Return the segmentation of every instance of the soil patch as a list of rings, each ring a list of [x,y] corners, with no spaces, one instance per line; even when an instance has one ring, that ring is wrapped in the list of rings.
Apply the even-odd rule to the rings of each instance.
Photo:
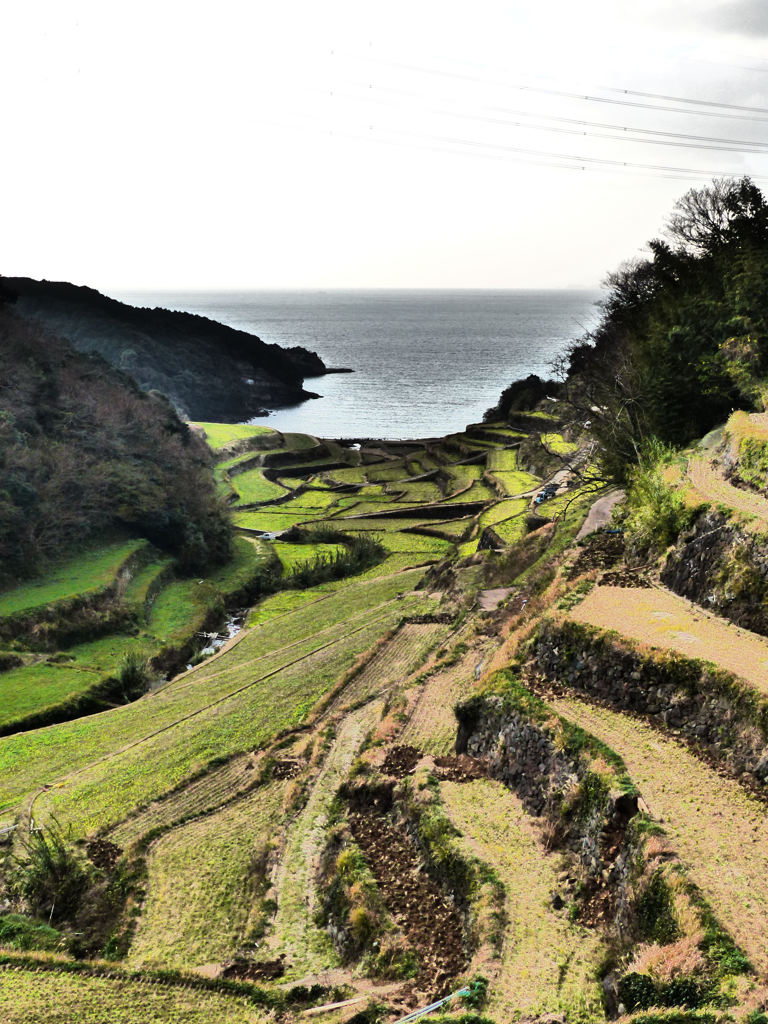
[[[423,755],[419,749],[410,745],[397,745],[390,749],[381,767],[384,774],[397,778],[403,778],[408,775],[412,774]]]
[[[256,962],[252,961],[235,961],[225,965],[221,976],[228,979],[245,980],[245,981],[274,980],[282,977],[285,972],[284,957],[282,956],[272,960]]]
[[[623,560],[624,552],[624,540],[622,534],[608,533],[600,531],[589,535],[567,574],[569,580],[596,569],[612,569]]]
[[[271,771],[271,777],[274,779],[291,779],[298,775],[302,770],[303,765],[300,761],[293,759],[279,759],[273,765]]]
[[[485,762],[465,754],[455,756],[443,756],[434,758],[435,769],[434,773],[438,780],[462,783],[473,781],[487,776],[487,766]]]
[[[500,603],[508,597],[512,592],[512,588],[506,587],[499,587],[480,591],[478,597],[478,604],[481,609],[485,611],[491,611],[496,609]]]
[[[449,991],[451,983],[466,967],[467,959],[464,948],[461,919],[451,899],[425,871],[421,855],[409,837],[404,825],[397,825],[387,813],[382,813],[388,801],[372,799],[366,807],[363,800],[357,799],[349,817],[350,829],[376,879],[387,907],[404,934],[410,947],[417,951],[418,972],[413,984],[413,995],[422,994],[429,999],[440,997]]]
[[[98,868],[109,871],[113,869],[122,855],[123,851],[121,847],[110,841],[105,839],[94,839],[87,844],[86,850],[89,860]]]

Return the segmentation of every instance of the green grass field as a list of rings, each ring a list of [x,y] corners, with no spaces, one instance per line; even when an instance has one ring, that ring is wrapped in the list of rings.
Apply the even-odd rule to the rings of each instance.
[[[149,548],[148,541],[141,539],[117,541],[88,549],[53,568],[44,578],[31,581],[0,593],[0,617],[6,617],[77,597],[94,595],[108,587],[114,582],[120,569],[130,557],[142,549]]]
[[[275,499],[286,495],[286,490],[281,486],[265,478],[262,470],[256,467],[238,474],[231,478],[231,484],[237,493],[238,497],[236,505],[254,504]]]
[[[206,440],[210,447],[216,450],[237,441],[258,437],[266,439],[268,435],[273,435],[276,439],[280,436],[269,427],[246,424],[231,424],[196,422],[191,425],[201,428],[205,431]]]
[[[266,1018],[265,1011],[250,1004],[246,999],[193,989],[158,985],[144,981],[110,977],[93,977],[54,971],[6,968],[0,970],[0,1016],[5,1024],[74,1024],[113,1024],[170,1024],[263,1024]]]

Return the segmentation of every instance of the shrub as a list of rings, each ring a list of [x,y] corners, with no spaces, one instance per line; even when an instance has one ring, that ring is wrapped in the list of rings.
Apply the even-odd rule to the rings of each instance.
[[[77,856],[55,818],[49,827],[32,832],[28,837],[21,840],[25,857],[18,859],[15,875],[15,887],[21,896],[27,901],[34,913],[45,914],[50,921],[70,921],[77,911],[90,880],[90,872]]]
[[[665,445],[656,438],[651,438],[644,445],[639,455],[638,465],[631,473],[626,505],[627,509],[625,529],[628,539],[639,554],[664,551],[693,520],[695,511],[687,505],[681,490],[673,487],[665,477],[665,471],[669,466],[675,453],[674,449]]]

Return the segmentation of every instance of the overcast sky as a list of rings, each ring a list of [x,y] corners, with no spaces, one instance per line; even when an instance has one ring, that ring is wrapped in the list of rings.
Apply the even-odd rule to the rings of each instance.
[[[1,180],[3,188],[0,273],[66,280],[110,289],[419,287],[474,288],[591,287],[661,230],[677,196],[719,173],[748,174],[768,189],[768,3],[764,0],[578,0],[519,0],[512,2],[285,0],[136,0],[121,4],[72,0],[3,2],[0,22],[0,87],[3,97]]]

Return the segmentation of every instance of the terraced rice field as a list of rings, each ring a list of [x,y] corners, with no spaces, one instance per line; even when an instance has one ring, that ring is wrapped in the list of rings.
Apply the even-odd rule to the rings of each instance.
[[[231,484],[238,496],[235,505],[249,505],[269,501],[287,495],[286,490],[281,486],[265,478],[262,470],[258,468],[252,468],[231,477]]]
[[[31,581],[0,593],[0,618],[25,612],[72,598],[96,594],[115,582],[119,570],[134,553],[149,547],[148,542],[140,539],[117,541],[113,543],[92,548],[60,564],[42,579]]]
[[[455,745],[457,724],[453,709],[457,703],[469,697],[475,688],[475,670],[481,660],[476,651],[471,651],[454,664],[434,671],[428,677],[399,738],[401,743],[413,745],[426,753],[438,756],[452,753]]]
[[[755,529],[764,529],[768,521],[768,500],[757,493],[735,487],[726,481],[707,459],[691,459],[688,464],[687,477],[696,492],[706,501],[726,505],[756,519]]]
[[[332,705],[330,710],[381,695],[404,684],[408,677],[425,663],[430,653],[446,636],[451,627],[437,623],[406,623],[377,652],[365,667],[339,695]]]
[[[763,693],[768,693],[768,640],[708,613],[680,597],[660,588],[647,589],[598,586],[593,589],[582,602],[574,607],[569,616],[574,620],[617,632],[648,645],[709,661],[741,677]]]
[[[133,704],[112,711],[0,741],[0,771],[13,782],[3,792],[5,810],[46,783],[68,775],[66,788],[42,794],[37,812],[56,813],[79,834],[117,822],[137,806],[156,798],[217,756],[252,749],[276,733],[303,720],[313,705],[377,638],[412,609],[424,607],[424,597],[396,599],[421,574],[416,571],[332,593],[323,608],[329,627],[318,633],[313,608],[302,610],[255,630],[217,660]],[[299,642],[297,648],[285,648],[292,639]]]
[[[271,436],[277,439],[281,436],[271,428],[247,424],[231,424],[196,422],[191,425],[205,430],[207,444],[215,450],[238,441],[255,438],[266,439]]]
[[[275,511],[242,511],[233,513],[233,521],[235,526],[247,530],[268,533],[278,533],[289,529],[294,525],[318,518],[315,513],[308,514],[302,513],[288,513],[280,511],[281,505],[274,506]]]
[[[495,471],[489,475],[499,483],[504,493],[509,496],[528,494],[536,489],[541,483],[540,478],[536,477],[531,474],[519,470],[515,471]]]
[[[248,933],[261,919],[255,883],[253,861],[273,839],[279,828],[291,779],[281,779],[263,786],[214,813],[180,826],[152,844],[147,859],[147,897],[127,962],[134,967],[168,967],[190,970],[231,957],[247,940]]]
[[[173,825],[184,819],[219,807],[253,785],[258,774],[259,757],[248,753],[235,758],[219,768],[214,769],[181,789],[156,802],[117,825],[109,834],[109,839],[124,849],[156,827]]]
[[[314,882],[321,852],[327,837],[326,829],[329,811],[339,785],[345,780],[364,739],[380,718],[383,702],[374,701],[343,717],[318,777],[312,785],[307,803],[288,829],[284,850],[274,882],[277,894],[277,911],[268,944],[276,951],[286,952],[286,980],[293,980],[328,970],[340,962],[327,931],[319,929],[314,920],[318,904]]]
[[[80,667],[69,664],[49,664],[44,662],[24,667],[17,668],[0,674],[0,727],[8,726],[29,715],[36,714],[57,706],[70,699],[84,694],[103,677],[97,669]]]
[[[32,1024],[39,1021],[48,1024],[105,1024],[110,1021],[125,1024],[166,1024],[171,1021],[186,1024],[264,1024],[266,1012],[249,1004],[245,999],[206,992],[115,978],[89,977],[50,971],[15,970],[0,968],[0,1016],[5,1024]]]
[[[552,909],[552,893],[557,889],[558,859],[545,853],[533,820],[523,809],[519,799],[501,784],[487,779],[465,783],[441,782],[440,790],[449,817],[462,834],[466,851],[493,867],[505,887],[508,920],[498,976],[494,979],[485,1013],[493,1020],[508,1021],[549,1013],[562,1013],[567,1020],[604,1021],[600,986],[595,976],[606,949],[595,932],[570,922],[565,908],[558,913]]]
[[[681,744],[634,719],[573,698],[549,700],[553,709],[611,746],[624,760],[630,773],[655,819],[662,822],[676,849],[718,916],[764,977],[768,970],[768,894],[765,883],[768,874],[768,820],[764,805],[746,793],[737,782],[719,775]]]

